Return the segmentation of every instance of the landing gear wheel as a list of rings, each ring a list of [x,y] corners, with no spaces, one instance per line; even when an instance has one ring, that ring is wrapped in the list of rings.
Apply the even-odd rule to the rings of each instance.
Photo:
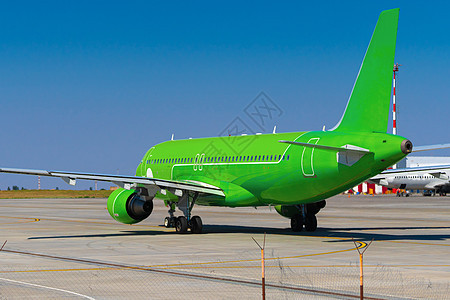
[[[318,202],[316,202],[316,206],[320,209],[321,209],[325,208],[326,204],[326,200],[322,200]]]
[[[187,219],[183,216],[181,216],[176,219],[175,224],[176,232],[181,233],[186,233],[188,228],[188,226]]]
[[[201,218],[198,216],[193,216],[191,219],[191,232],[195,234],[199,234],[202,233],[202,228],[203,226]]]
[[[172,227],[171,220],[169,217],[165,217],[164,221],[164,225],[167,229],[168,228]]]
[[[303,226],[303,219],[301,215],[297,214],[291,218],[291,227],[292,231],[296,232],[300,232],[302,230]]]
[[[306,215],[305,226],[305,230],[309,232],[312,232],[316,230],[317,228],[317,219],[315,215],[308,215],[310,214]]]

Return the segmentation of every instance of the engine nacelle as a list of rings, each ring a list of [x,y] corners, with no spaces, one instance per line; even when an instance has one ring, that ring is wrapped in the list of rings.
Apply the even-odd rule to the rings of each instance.
[[[273,207],[275,208],[275,210],[282,216],[288,218],[292,218],[294,215],[299,214],[299,209],[296,207],[292,205],[277,205]]]
[[[111,193],[107,201],[107,208],[110,215],[117,221],[126,224],[134,224],[139,222],[143,220],[148,217],[151,213],[153,209],[153,204],[152,200],[146,200],[142,199],[136,191],[132,189],[128,190],[122,188],[118,188],[118,189]]]

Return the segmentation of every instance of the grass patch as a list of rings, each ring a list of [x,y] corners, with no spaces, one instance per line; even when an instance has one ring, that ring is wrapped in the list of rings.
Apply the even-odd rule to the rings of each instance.
[[[107,198],[113,192],[109,190],[89,191],[91,190],[12,190],[10,191],[0,191],[0,199],[17,199],[40,198]]]

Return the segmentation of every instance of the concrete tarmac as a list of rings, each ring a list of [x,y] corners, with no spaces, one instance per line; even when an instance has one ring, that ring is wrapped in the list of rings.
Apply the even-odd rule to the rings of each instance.
[[[267,298],[325,299],[334,298],[344,299],[359,298],[359,258],[352,237],[362,250],[373,238],[373,242],[364,254],[364,289],[367,296],[373,299],[446,299],[450,293],[450,197],[427,197],[415,196],[404,198],[392,196],[346,196],[342,195],[327,199],[327,205],[318,215],[318,231],[293,233],[287,220],[269,208],[225,208],[196,206],[192,214],[202,216],[204,234],[177,234],[175,230],[161,226],[168,211],[161,201],[155,201],[154,211],[149,218],[136,225],[126,225],[115,222],[108,214],[105,199],[0,199],[0,246],[7,241],[0,253],[0,299],[82,298],[95,299],[174,299],[190,297],[197,299],[261,298],[261,271],[260,250],[251,237],[261,243],[266,232],[265,269]]]

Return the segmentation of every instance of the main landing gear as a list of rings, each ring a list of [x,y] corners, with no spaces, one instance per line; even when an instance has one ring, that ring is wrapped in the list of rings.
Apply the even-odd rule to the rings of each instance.
[[[198,193],[183,192],[182,196],[180,197],[178,202],[169,202],[169,217],[164,218],[164,226],[167,228],[175,228],[176,232],[181,233],[187,233],[190,229],[191,233],[198,234],[202,233],[203,225],[201,218],[198,216],[191,216],[191,212],[196,200],[198,196]],[[184,216],[175,217],[174,213],[175,211],[175,205],[183,212]]]
[[[317,219],[316,215],[320,210],[320,209],[324,208],[326,204],[325,200],[315,203],[298,205],[298,213],[291,217],[291,227],[292,231],[296,232],[300,232],[304,229],[309,232],[314,232],[317,228]]]

